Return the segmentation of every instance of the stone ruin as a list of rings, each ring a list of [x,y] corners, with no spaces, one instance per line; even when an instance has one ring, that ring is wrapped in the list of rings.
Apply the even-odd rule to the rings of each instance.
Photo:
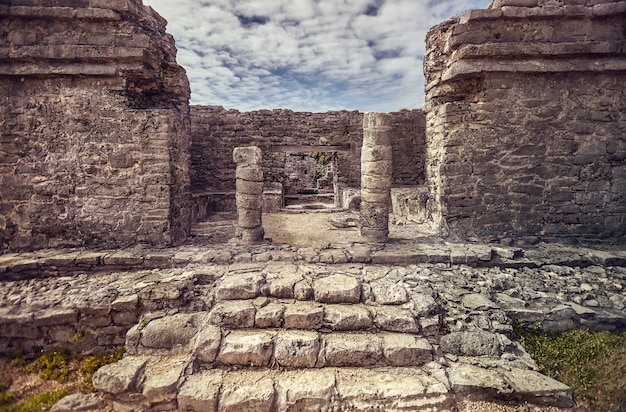
[[[376,115],[356,112],[299,113],[288,110],[235,111],[216,106],[189,105],[189,85],[163,18],[139,0],[14,0],[0,4],[0,33],[7,43],[0,47],[0,250],[0,350],[31,353],[63,347],[85,354],[126,346],[124,360],[102,368],[93,379],[99,394],[70,396],[54,407],[58,410],[113,408],[117,410],[370,410],[453,410],[465,399],[501,399],[567,407],[573,404],[571,389],[539,373],[536,364],[514,339],[511,323],[535,324],[552,333],[582,326],[603,331],[626,329],[626,252],[626,115],[624,50],[626,1],[495,0],[488,9],[471,11],[432,28],[426,37],[426,102],[423,109]],[[291,163],[312,153],[331,153],[334,164],[325,184],[332,184],[332,205],[341,210],[360,204],[362,242],[315,248],[263,242],[262,213],[282,210],[290,190],[289,174],[311,168]],[[222,211],[239,212],[238,242],[202,246],[188,241],[197,222]],[[430,227],[437,236],[410,242],[389,239],[388,213]],[[240,155],[248,150],[257,161],[247,164]]]

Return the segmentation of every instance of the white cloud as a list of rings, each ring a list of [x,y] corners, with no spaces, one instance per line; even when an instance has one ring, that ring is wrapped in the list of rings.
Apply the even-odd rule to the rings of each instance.
[[[417,108],[423,104],[424,84],[422,65],[425,35],[430,27],[452,16],[473,8],[487,7],[491,0],[176,0],[143,0],[168,20],[168,31],[175,37],[178,50],[177,60],[187,71],[192,90],[192,103],[217,105],[244,110],[264,108],[290,108],[295,110],[316,111],[355,109],[366,111],[394,111],[404,107]]]

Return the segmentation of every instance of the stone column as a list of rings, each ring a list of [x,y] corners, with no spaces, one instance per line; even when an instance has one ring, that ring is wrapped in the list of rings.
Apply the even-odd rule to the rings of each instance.
[[[391,198],[390,194],[392,179],[392,153],[390,132],[391,126],[391,119],[389,115],[381,113],[365,113],[363,123],[363,144],[361,154],[361,190],[360,235],[368,242],[387,242],[389,231],[388,227],[389,213],[391,206]]]
[[[233,150],[233,158],[236,165],[236,202],[238,217],[238,225],[236,231],[235,243],[244,244],[253,244],[263,242],[264,230],[262,226],[263,185],[262,156],[261,148],[254,147],[238,147]]]

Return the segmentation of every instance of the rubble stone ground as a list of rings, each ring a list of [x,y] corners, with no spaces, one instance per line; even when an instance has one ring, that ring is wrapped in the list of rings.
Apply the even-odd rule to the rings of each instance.
[[[274,232],[275,242],[246,246],[212,242],[234,233],[236,220],[219,219],[196,228],[196,236],[186,245],[165,249],[134,248],[126,250],[54,250],[0,255],[0,347],[7,353],[15,350],[40,351],[65,346],[88,354],[126,344],[127,353],[122,361],[101,368],[93,378],[101,403],[85,398],[91,409],[142,410],[343,410],[471,410],[466,401],[507,401],[562,408],[573,407],[571,389],[539,372],[536,364],[514,339],[513,321],[555,332],[580,327],[604,330],[626,329],[626,250],[616,247],[575,247],[549,243],[523,247],[447,242],[405,226],[391,225],[389,244],[368,244],[349,241],[333,243],[339,236],[354,236],[354,228],[333,232],[329,220],[338,216],[320,213],[300,216],[332,242],[319,238],[309,246],[276,242],[291,230],[276,216],[263,222],[268,234]],[[65,400],[76,408],[81,396]],[[300,227],[303,239],[311,226]],[[61,401],[55,410],[66,410]]]

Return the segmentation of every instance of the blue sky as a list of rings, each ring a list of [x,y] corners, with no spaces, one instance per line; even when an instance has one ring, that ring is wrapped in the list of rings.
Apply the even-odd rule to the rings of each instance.
[[[287,108],[299,111],[321,112],[339,109],[388,112],[406,108],[420,108],[424,102],[424,81],[422,67],[425,33],[434,25],[450,17],[472,9],[488,7],[491,0],[180,0],[143,0],[168,20],[168,32],[174,36],[178,52],[177,61],[186,69],[191,85],[193,104],[219,105],[244,111],[260,109]]]

